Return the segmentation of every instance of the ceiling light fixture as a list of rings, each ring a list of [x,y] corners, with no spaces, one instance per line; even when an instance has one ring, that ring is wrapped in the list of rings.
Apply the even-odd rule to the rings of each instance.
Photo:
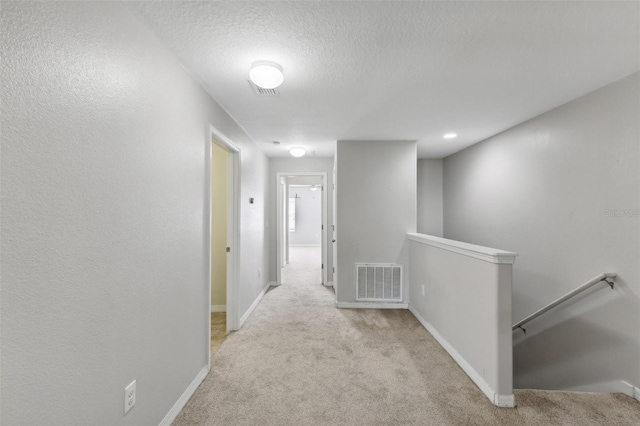
[[[319,188],[315,185],[311,185],[311,188],[309,188],[313,191],[315,191]]]
[[[289,150],[290,154],[295,157],[301,157],[305,155],[306,154],[306,150],[304,148],[300,147],[294,147]]]
[[[457,137],[457,134],[455,133],[447,133],[442,136],[446,139],[452,139]]]
[[[279,87],[284,81],[283,69],[279,64],[269,61],[259,61],[253,63],[249,75],[250,80],[259,87],[266,89],[273,89]]]

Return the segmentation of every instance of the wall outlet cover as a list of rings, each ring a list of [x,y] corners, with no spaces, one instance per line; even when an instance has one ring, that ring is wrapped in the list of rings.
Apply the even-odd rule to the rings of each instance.
[[[136,403],[136,380],[132,381],[125,389],[125,394],[124,409],[126,415],[130,410]]]

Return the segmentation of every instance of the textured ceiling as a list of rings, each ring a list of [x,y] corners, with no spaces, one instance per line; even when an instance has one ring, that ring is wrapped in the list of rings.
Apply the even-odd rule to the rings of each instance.
[[[130,2],[132,9],[180,60],[269,156],[287,156],[288,146],[300,145],[320,156],[332,156],[336,140],[417,140],[419,157],[443,157],[640,69],[640,2],[207,2]],[[251,63],[258,60],[273,60],[284,66],[285,78],[278,97],[256,97],[246,80]],[[460,136],[454,140],[443,140],[442,133],[453,131]]]

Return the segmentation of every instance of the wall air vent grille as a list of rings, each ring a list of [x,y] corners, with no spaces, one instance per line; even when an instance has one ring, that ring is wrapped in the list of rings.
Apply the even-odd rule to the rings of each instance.
[[[281,95],[277,89],[268,89],[262,88],[254,84],[251,80],[247,80],[253,91],[256,96],[265,97],[277,97]]]
[[[393,301],[398,302],[402,301],[402,265],[390,264],[357,263],[356,268],[357,292],[356,301]]]

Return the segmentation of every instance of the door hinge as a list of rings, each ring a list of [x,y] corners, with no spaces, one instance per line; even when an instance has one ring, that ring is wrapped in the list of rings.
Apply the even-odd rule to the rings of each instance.
[[[333,267],[333,273],[335,273],[335,267]]]
[[[229,253],[231,252],[231,248],[230,247],[226,247],[226,252]]]
[[[321,230],[324,230],[324,225],[321,225]]]
[[[324,264],[322,264],[321,269],[324,269]]]

